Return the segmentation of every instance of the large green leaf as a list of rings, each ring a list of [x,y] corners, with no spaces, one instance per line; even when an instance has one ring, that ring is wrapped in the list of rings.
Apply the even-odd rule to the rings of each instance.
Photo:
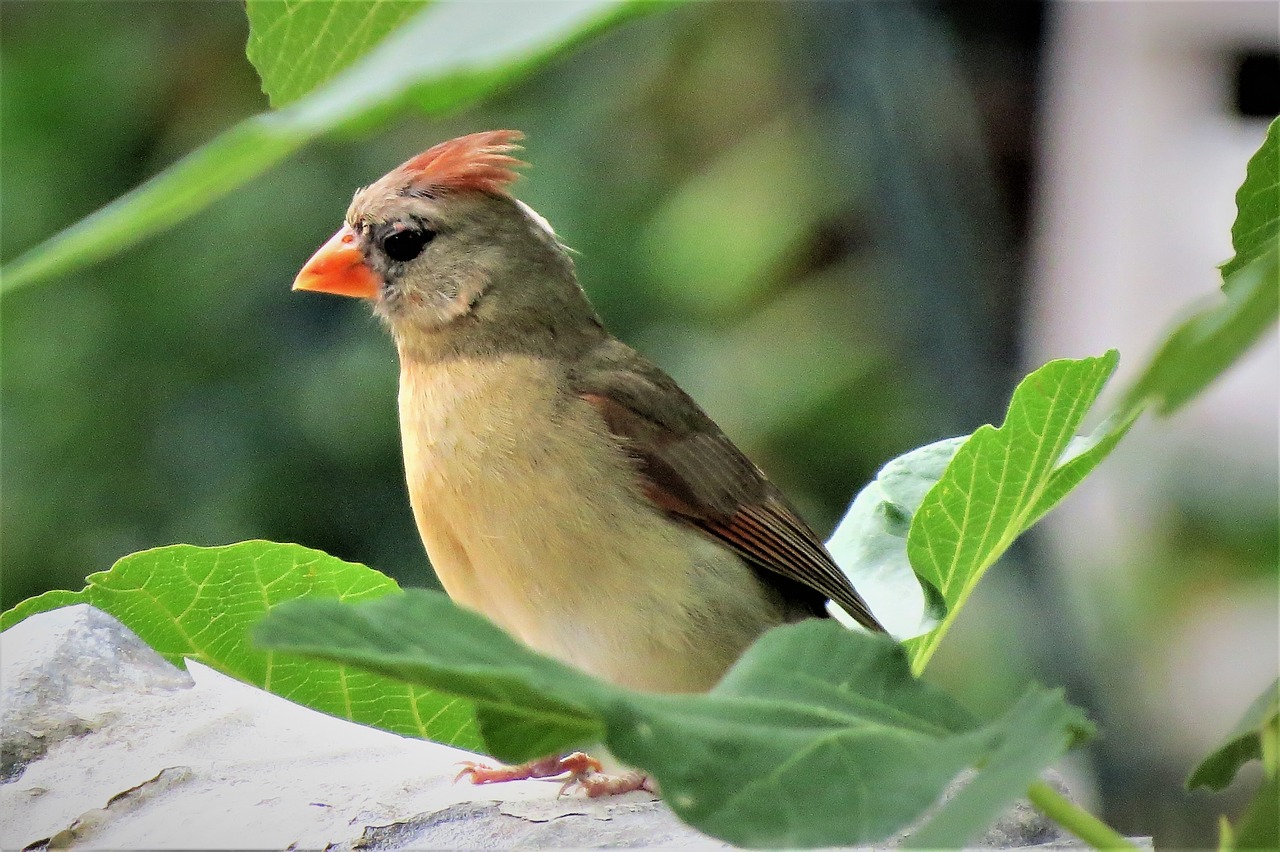
[[[308,0],[302,2],[283,0],[247,0],[246,7],[250,30],[246,53],[256,69],[273,107],[279,108],[301,97],[349,66],[426,5],[425,0]]]
[[[772,630],[756,643],[709,694],[665,695],[635,692],[597,681],[519,645],[481,617],[458,608],[437,592],[411,591],[350,607],[331,601],[295,602],[276,608],[254,634],[265,646],[368,668],[416,684],[462,695],[476,702],[490,752],[512,762],[602,742],[623,762],[651,771],[677,815],[697,828],[736,844],[759,846],[826,846],[880,840],[919,818],[961,768],[980,767],[962,806],[945,806],[946,820],[924,837],[939,845],[959,845],[982,829],[1089,725],[1056,694],[1034,689],[999,720],[980,726],[946,694],[912,677],[905,652],[886,638],[851,632],[830,621],[813,620]],[[534,742],[526,735],[535,728],[541,734]]]
[[[933,630],[958,603],[946,601],[932,582],[921,583],[908,558],[908,537],[913,519],[927,493],[941,479],[952,459],[970,436],[942,440],[912,451],[891,461],[860,491],[826,546],[891,634],[900,639],[912,638]],[[1140,411],[1136,409],[1126,414],[1113,416],[1090,435],[1071,439],[1022,525],[1025,530],[1043,516],[1107,456],[1132,425]],[[848,625],[853,621],[837,612],[836,616]]]
[[[1007,550],[1016,537],[1048,509],[1046,494],[1061,498],[1062,488],[1053,486],[1055,474],[1075,478],[1079,471],[1063,461],[1083,420],[1119,361],[1115,351],[1101,357],[1051,362],[1024,379],[1015,390],[1002,427],[983,426],[958,450],[942,478],[926,495],[912,521],[907,543],[910,562],[922,581],[936,589],[948,610],[941,624],[931,632],[910,642],[914,670],[921,671],[983,574]],[[1096,465],[1097,449],[1084,457]]]
[[[1048,766],[1061,757],[1069,742],[1079,742],[1092,735],[1093,729],[1078,713],[1064,703],[1061,690],[1037,690],[1033,689],[1002,717],[1003,726],[982,771],[932,816],[929,823],[914,833],[907,845],[917,848],[946,848],[952,846],[957,836],[971,837],[995,819],[998,814]],[[1047,734],[1052,730],[1068,736],[1068,741]]]
[[[558,2],[497,4],[441,0],[422,9],[335,76],[282,109],[249,118],[137,188],[25,253],[0,271],[0,294],[96,262],[192,215],[258,175],[318,135],[336,130],[366,127],[411,104],[433,115],[466,105],[523,76],[538,63],[643,6],[628,0],[562,0]]]
[[[1141,412],[1136,408],[1127,412],[1123,411],[1112,415],[1090,435],[1073,438],[1056,466],[1026,521],[1026,527],[1030,527],[1055,506],[1089,474],[1111,452],[1132,426]]]
[[[471,706],[460,699],[331,663],[322,663],[258,649],[249,643],[249,628],[276,603],[299,598],[326,598],[336,602],[365,601],[399,593],[396,583],[378,572],[301,546],[253,541],[213,548],[178,545],[140,552],[123,558],[108,571],[89,575],[86,587],[79,592],[55,591],[28,600],[0,616],[1,630],[35,613],[77,603],[88,603],[113,615],[176,666],[188,657],[301,704],[338,716],[384,729],[474,749],[480,744]]]
[[[1221,268],[1224,278],[1229,278],[1236,272],[1275,247],[1280,229],[1280,118],[1272,121],[1262,145],[1251,159],[1247,167],[1246,176],[1236,195],[1237,217],[1232,227],[1232,241],[1236,254]]]

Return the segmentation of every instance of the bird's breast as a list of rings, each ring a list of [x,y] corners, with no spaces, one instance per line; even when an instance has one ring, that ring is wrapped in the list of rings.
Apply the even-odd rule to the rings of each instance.
[[[729,551],[658,512],[641,494],[631,462],[591,405],[568,392],[552,363],[531,357],[508,356],[431,365],[403,365],[399,401],[406,474],[415,517],[434,569],[449,594],[461,605],[478,610],[535,648],[611,680],[654,690],[707,689],[758,630],[751,572]]]

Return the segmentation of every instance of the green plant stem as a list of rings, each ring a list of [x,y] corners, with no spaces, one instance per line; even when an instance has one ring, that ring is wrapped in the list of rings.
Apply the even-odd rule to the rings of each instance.
[[[1028,788],[1027,795],[1033,805],[1068,831],[1094,848],[1102,850],[1132,850],[1138,847],[1097,818],[1073,803],[1044,781],[1036,781]]]

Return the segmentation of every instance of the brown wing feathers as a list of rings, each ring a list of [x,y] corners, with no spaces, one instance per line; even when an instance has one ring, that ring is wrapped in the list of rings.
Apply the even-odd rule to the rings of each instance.
[[[744,557],[814,588],[835,602],[861,623],[871,629],[883,631],[862,598],[850,587],[846,578],[832,562],[826,550],[817,543],[814,534],[785,506],[771,500],[763,505],[745,506],[738,511],[727,524],[711,522],[694,522],[700,527],[722,539]]]
[[[754,565],[815,590],[834,601],[868,629],[884,631],[808,525],[786,504],[785,499],[697,406],[668,377],[614,340],[600,356],[602,369],[585,371],[575,376],[579,395],[593,405],[600,413],[610,431],[621,440],[636,461],[646,495],[661,509],[718,539]],[[664,395],[684,396],[687,405],[662,405]]]

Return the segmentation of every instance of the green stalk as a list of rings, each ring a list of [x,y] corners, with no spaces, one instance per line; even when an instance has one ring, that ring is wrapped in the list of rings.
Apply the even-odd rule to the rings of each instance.
[[[1138,847],[1097,818],[1073,803],[1044,781],[1036,781],[1028,788],[1027,795],[1033,805],[1072,834],[1098,850],[1133,850]]]

